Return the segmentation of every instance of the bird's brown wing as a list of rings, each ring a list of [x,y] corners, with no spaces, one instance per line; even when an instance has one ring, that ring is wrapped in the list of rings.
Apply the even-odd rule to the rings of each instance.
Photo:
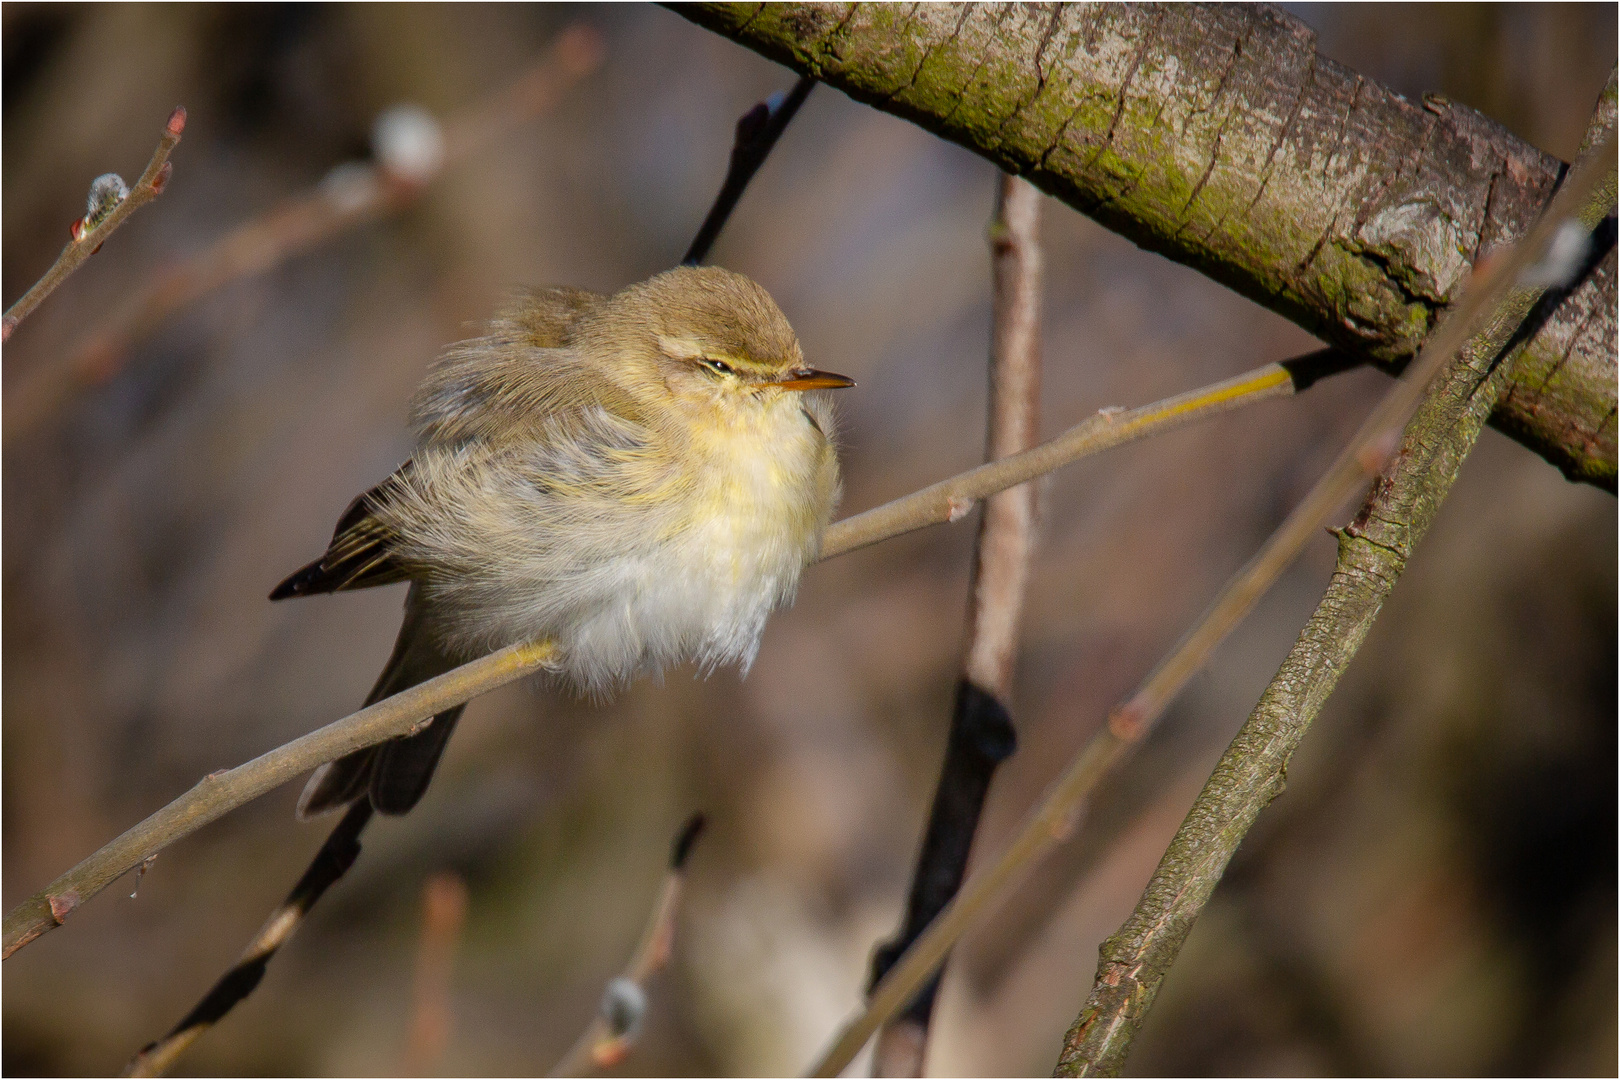
[[[271,600],[372,587],[407,580],[409,575],[394,553],[395,534],[374,515],[375,508],[386,496],[390,488],[409,475],[413,463],[408,460],[386,480],[354,499],[339,521],[327,551],[318,559],[290,575],[269,594]]]
[[[605,300],[599,295],[573,288],[541,288],[518,292],[512,303],[488,324],[485,335],[449,346],[431,366],[412,401],[412,425],[420,441],[450,448],[477,443],[492,445],[536,437],[537,427],[558,410],[560,389],[574,382],[569,349],[578,320]]]

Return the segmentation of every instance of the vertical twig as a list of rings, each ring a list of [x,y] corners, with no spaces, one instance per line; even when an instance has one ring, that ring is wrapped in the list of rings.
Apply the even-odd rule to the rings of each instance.
[[[423,886],[422,928],[413,985],[413,1004],[399,1076],[424,1076],[432,1074],[440,1064],[449,1041],[452,1025],[450,985],[455,954],[459,946],[467,915],[468,891],[462,876],[452,871],[431,876]]]
[[[1017,746],[1009,705],[1021,614],[1037,520],[1037,490],[1028,482],[986,498],[978,536],[968,617],[968,639],[949,732],[947,749],[900,936],[880,948],[874,958],[872,980],[874,986],[959,889],[991,779],[997,767]],[[986,459],[993,462],[1030,449],[1039,440],[1041,261],[1038,239],[1040,193],[1023,179],[1004,174],[998,178],[996,205],[988,236],[992,256],[993,300]],[[874,1062],[876,1076],[913,1077],[923,1074],[929,1023],[940,979],[936,975],[880,1034]]]
[[[647,981],[666,965],[672,951],[675,926],[685,882],[685,868],[691,852],[706,824],[704,814],[698,813],[689,818],[673,841],[669,869],[638,947],[623,972],[610,981],[602,997],[598,1013],[548,1076],[579,1076],[590,1070],[610,1067],[624,1060],[639,1035],[647,1004]]]

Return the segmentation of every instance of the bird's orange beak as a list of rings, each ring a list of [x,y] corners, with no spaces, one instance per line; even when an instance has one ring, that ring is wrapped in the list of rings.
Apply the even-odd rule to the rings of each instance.
[[[791,378],[774,384],[777,388],[788,390],[806,390],[846,388],[856,386],[855,381],[847,376],[813,369],[800,369],[790,372]]]

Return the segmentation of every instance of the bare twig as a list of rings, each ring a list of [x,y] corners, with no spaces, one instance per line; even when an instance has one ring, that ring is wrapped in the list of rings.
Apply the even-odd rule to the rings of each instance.
[[[1360,646],[1418,542],[1427,531],[1496,402],[1510,384],[1517,354],[1557,303],[1572,290],[1565,285],[1536,300],[1534,288],[1521,288],[1436,381],[1405,435],[1390,472],[1377,483],[1352,523],[1337,533],[1339,545],[1336,569],[1320,604],[1243,727],[1227,749],[1171,843],[1131,916],[1102,946],[1096,979],[1086,1002],[1066,1036],[1056,1074],[1070,1076],[1117,1075],[1181,945],[1251,825],[1282,788],[1288,761]],[[1614,207],[1613,188],[1588,203],[1578,218],[1586,228]],[[1583,278],[1614,245],[1613,216],[1609,216],[1606,245],[1594,251],[1579,276]],[[1556,227],[1576,207],[1576,191],[1542,219]]]
[[[236,768],[216,773],[87,858],[5,916],[0,959],[62,923],[75,908],[158,850],[303,772],[352,750],[402,734],[436,713],[543,668],[552,648],[546,643],[528,643],[497,652],[332,723]],[[821,552],[824,559],[965,514],[975,500],[1029,480],[1089,454],[1247,404],[1296,393],[1323,376],[1357,363],[1329,349],[1291,361],[1269,364],[1237,378],[1135,410],[1102,413],[1030,452],[985,465],[830,527]]]
[[[423,922],[413,988],[413,1007],[399,1076],[430,1076],[441,1060],[448,1044],[451,1029],[450,980],[454,958],[466,920],[468,893],[464,880],[455,872],[443,872],[430,877],[423,887]]]
[[[978,467],[832,525],[824,538],[821,559],[831,558],[927,526],[960,520],[982,498],[1038,477],[1087,456],[1226,411],[1273,398],[1291,396],[1323,377],[1355,366],[1362,362],[1330,348],[1280,363],[1270,363],[1233,378],[1135,409],[1107,408],[1035,448]]]
[[[625,970],[608,984],[596,1016],[548,1076],[579,1076],[591,1069],[609,1068],[625,1059],[638,1037],[645,1012],[647,981],[666,965],[672,950],[676,919],[685,882],[685,868],[692,849],[705,826],[705,816],[699,812],[687,820],[672,845],[670,865],[642,938]]]
[[[0,342],[6,341],[18,325],[110,237],[135,210],[157,198],[164,190],[172,173],[169,157],[181,140],[187,117],[185,107],[176,107],[168,118],[157,148],[135,186],[124,195],[122,181],[117,179],[114,204],[93,185],[87,214],[73,223],[70,240],[49,270],[13,304],[6,310],[0,322]]]
[[[1494,315],[1525,270],[1543,258],[1564,223],[1584,207],[1613,164],[1613,137],[1591,159],[1602,163],[1578,168],[1520,244],[1486,258],[1471,274],[1461,301],[1450,310],[1405,372],[1371,414],[1337,460],[1184,639],[1131,698],[1111,712],[1107,726],[1084,747],[1025,820],[1009,847],[991,867],[974,875],[874,991],[865,1010],[844,1029],[811,1074],[835,1077],[849,1064],[875,1031],[899,1010],[926,981],[973,920],[1001,899],[1039,857],[1071,832],[1085,799],[1105,775],[1146,735],[1167,704],[1347,496],[1392,460],[1401,433],[1440,367],[1461,348],[1483,316]]]
[[[738,120],[727,173],[716,199],[682,261],[682,265],[698,265],[704,260],[750,181],[771,151],[780,136],[817,83],[813,76],[802,76],[786,94],[780,92],[753,107]]]
[[[61,359],[31,370],[7,396],[5,435],[7,442],[31,432],[81,390],[107,381],[121,370],[132,343],[165,324],[179,310],[229,282],[267,270],[342,233],[411,205],[446,168],[484,149],[517,126],[549,110],[566,90],[599,66],[603,50],[599,33],[585,24],[574,24],[561,32],[534,66],[503,90],[446,121],[441,130],[425,112],[401,109],[382,116],[374,136],[377,163],[351,162],[335,167],[319,185],[260,217],[244,223],[133,292],[116,313]],[[420,140],[390,137],[421,134]]]
[[[968,640],[941,773],[899,937],[881,947],[874,958],[872,983],[876,984],[960,887],[990,782],[999,763],[1012,753],[1017,743],[1009,706],[1020,619],[1036,527],[1036,486],[1026,483],[986,498],[980,523],[968,617]],[[1038,236],[1040,193],[1025,181],[1004,173],[998,178],[996,208],[989,232],[993,274],[993,302],[987,461],[995,461],[1029,449],[1037,442],[1039,425],[1041,260]],[[937,976],[881,1031],[874,1058],[875,1076],[914,1077],[923,1075],[929,1023],[939,983]]]

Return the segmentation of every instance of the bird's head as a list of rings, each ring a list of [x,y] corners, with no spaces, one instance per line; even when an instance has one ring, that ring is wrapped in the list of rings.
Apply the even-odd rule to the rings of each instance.
[[[717,267],[682,267],[662,273],[615,294],[583,324],[575,341],[589,353],[618,368],[611,375],[660,384],[678,399],[732,403],[773,398],[785,392],[854,386],[848,377],[808,367],[796,336],[779,307],[762,287],[742,275]]]

